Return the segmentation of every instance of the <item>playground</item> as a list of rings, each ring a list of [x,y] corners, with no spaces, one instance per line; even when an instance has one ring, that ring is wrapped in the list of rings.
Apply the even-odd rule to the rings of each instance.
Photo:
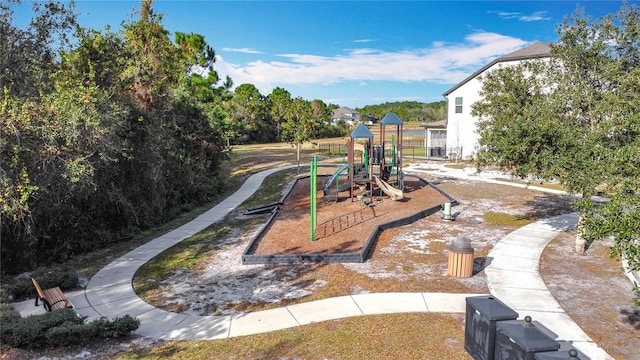
[[[342,162],[330,176],[318,176],[317,157],[310,163],[310,176],[297,179],[276,209],[276,215],[271,217],[268,224],[250,244],[243,258],[243,263],[314,262],[364,262],[375,245],[378,235],[385,229],[406,225],[439,211],[444,204],[455,201],[424,179],[417,176],[405,176],[402,167],[402,133],[403,121],[393,113],[387,113],[378,126],[380,135],[376,138],[369,128],[360,123],[351,133]],[[292,254],[313,254],[313,257],[287,256]],[[355,253],[359,256],[348,256]]]
[[[317,220],[315,232],[315,240],[311,241],[309,236],[310,220],[310,211],[309,180],[298,181],[281,206],[274,222],[256,247],[255,254],[306,253],[340,253],[360,251],[371,233],[378,225],[407,217],[424,210],[444,203],[449,200],[439,192],[416,177],[405,177],[404,198],[400,201],[394,201],[387,196],[375,196],[372,202],[365,206],[364,200],[351,201],[347,190],[341,194],[343,200],[336,202],[317,201]],[[319,184],[327,177],[318,177]]]

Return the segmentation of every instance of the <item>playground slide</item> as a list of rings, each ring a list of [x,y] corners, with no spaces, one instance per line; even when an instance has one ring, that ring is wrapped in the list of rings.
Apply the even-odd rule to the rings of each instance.
[[[345,170],[349,168],[349,165],[347,164],[343,164],[329,179],[325,185],[324,188],[325,191],[331,188],[332,185],[336,178]]]
[[[384,193],[388,195],[391,199],[395,201],[403,199],[403,191],[392,187],[387,183],[385,181],[374,175],[375,176],[373,176],[377,184]]]

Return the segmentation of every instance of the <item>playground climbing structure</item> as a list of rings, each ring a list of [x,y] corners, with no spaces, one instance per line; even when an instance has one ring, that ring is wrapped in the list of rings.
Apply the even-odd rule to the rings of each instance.
[[[347,149],[347,163],[338,168],[324,185],[324,201],[338,201],[340,193],[349,190],[349,196],[352,201],[357,200],[367,204],[371,204],[376,193],[380,196],[384,193],[394,200],[399,200],[403,198],[402,194],[404,187],[402,168],[402,154],[403,122],[395,113],[389,113],[380,121],[380,144],[374,144],[374,135],[367,126],[360,124],[351,132]],[[391,129],[388,139],[387,127],[396,127]]]

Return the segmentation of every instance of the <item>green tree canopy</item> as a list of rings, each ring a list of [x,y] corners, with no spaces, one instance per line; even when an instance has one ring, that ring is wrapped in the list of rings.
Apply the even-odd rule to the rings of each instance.
[[[0,36],[0,48],[14,52],[0,54],[0,60],[13,64],[11,76],[0,75],[3,88],[0,98],[0,152],[1,260],[4,272],[19,272],[36,266],[35,259],[58,261],[72,255],[99,247],[105,243],[129,238],[134,231],[166,219],[181,208],[204,202],[217,195],[223,183],[217,171],[225,156],[223,137],[213,116],[225,95],[210,78],[205,85],[189,83],[197,57],[208,49],[203,37],[191,34],[184,40],[196,39],[187,57],[185,47],[171,41],[161,22],[161,16],[154,13],[149,0],[141,3],[140,18],[123,24],[123,30],[117,33],[69,27],[76,22],[70,7],[52,2],[38,5],[29,29],[20,32],[14,27],[10,11],[0,3],[1,29],[9,31],[11,36]],[[54,35],[61,28],[77,36],[73,46],[53,48],[62,44]],[[190,96],[213,86],[213,96]],[[26,54],[34,55],[33,61],[17,61]],[[30,49],[15,49],[14,44],[23,44]],[[14,74],[23,74],[25,83],[21,83]]]
[[[396,113],[399,117],[405,121],[409,121],[424,122],[428,123],[446,119],[446,115],[447,105],[446,101],[442,101],[430,103],[424,103],[413,101],[406,101],[402,102],[388,102],[383,104],[373,105],[369,105],[356,109],[360,113],[372,116],[378,119],[382,119],[387,113],[392,112]]]
[[[68,47],[73,37],[77,23],[73,3],[66,5],[62,2],[50,1],[45,3],[33,2],[33,9],[34,15],[27,29],[21,29],[13,24],[13,13],[9,6],[9,2],[2,1],[0,5],[0,89],[6,88],[13,96],[24,97],[36,95],[40,92],[49,90],[49,78],[56,69],[58,48],[54,47],[54,43],[64,48]]]
[[[235,90],[232,98],[226,102],[227,112],[231,118],[230,121],[236,129],[241,143],[250,143],[271,142],[275,140],[275,127],[271,118],[269,106],[267,100],[253,84],[241,84]]]
[[[587,242],[611,236],[615,239],[614,253],[623,256],[636,271],[640,268],[640,168],[638,161],[640,153],[640,34],[639,8],[634,5],[624,5],[618,13],[592,21],[580,11],[563,22],[558,29],[560,40],[552,46],[552,55],[549,61],[535,61],[491,71],[483,77],[482,100],[473,105],[473,114],[481,119],[478,125],[480,137],[477,158],[479,166],[498,165],[524,178],[556,180],[565,185],[570,192],[582,196],[574,205],[581,211],[576,247],[576,251],[584,251]],[[593,202],[591,197],[601,191],[609,200],[603,203]]]
[[[322,119],[318,118],[318,114],[314,110],[311,103],[299,97],[293,99],[290,106],[285,115],[282,125],[282,131],[281,136],[283,140],[296,145],[296,149],[298,170],[300,165],[300,152],[302,144],[316,136],[320,128]],[[314,108],[321,112],[323,111],[316,101]]]

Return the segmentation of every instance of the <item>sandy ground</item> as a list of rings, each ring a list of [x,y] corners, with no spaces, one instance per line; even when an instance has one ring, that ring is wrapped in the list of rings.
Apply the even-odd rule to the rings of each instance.
[[[158,282],[159,296],[147,300],[153,304],[170,310],[194,315],[231,314],[282,306],[291,303],[309,301],[324,297],[371,292],[412,291],[461,292],[488,293],[483,271],[484,258],[493,245],[518,225],[496,225],[486,221],[486,215],[491,212],[512,215],[516,218],[535,220],[572,211],[567,197],[477,181],[451,178],[445,175],[422,175],[458,200],[460,204],[454,208],[456,221],[445,221],[437,214],[409,225],[386,231],[382,234],[370,259],[361,264],[313,264],[241,265],[241,254],[260,226],[234,230],[223,239],[216,239],[216,250],[194,268],[180,270],[168,278]],[[573,233],[567,233],[552,242],[541,258],[541,272],[549,288],[568,313],[596,342],[617,359],[639,359],[637,351],[640,346],[640,309],[633,306],[631,285],[618,260],[608,258],[607,242],[599,242],[592,245],[585,257],[571,253]],[[471,238],[475,250],[474,275],[468,278],[456,278],[447,275],[447,257],[449,243],[460,236]],[[281,236],[287,238],[300,237],[306,239],[308,231],[299,224],[291,224]],[[153,341],[137,345],[122,343],[107,344],[111,349],[153,346]],[[229,218],[245,218],[239,210],[231,214]],[[100,350],[94,350],[93,355],[100,354]],[[301,203],[293,211],[305,205]]]
[[[231,314],[266,306],[284,305],[296,299],[304,299],[337,282],[347,282],[337,295],[379,291],[419,291],[488,293],[482,269],[485,255],[498,240],[515,228],[511,226],[485,224],[483,217],[487,212],[501,212],[525,218],[538,211],[542,203],[556,202],[558,207],[566,207],[566,199],[560,196],[540,195],[528,190],[481,183],[483,188],[480,193],[468,186],[468,180],[435,179],[445,191],[451,192],[461,203],[453,209],[457,221],[444,221],[439,213],[411,224],[383,232],[370,259],[364,263],[342,264],[301,264],[245,265],[240,264],[241,255],[250,240],[257,232],[259,225],[243,230],[237,229],[227,236],[206,261],[195,269],[179,271],[158,285],[164,290],[157,299],[147,299],[155,305],[192,315]],[[428,187],[419,189],[415,187],[407,195],[407,202],[394,202],[386,198],[374,205],[376,217],[320,239],[314,244],[308,239],[308,185],[300,181],[284,205],[278,219],[261,242],[262,253],[289,253],[303,250],[313,252],[358,250],[376,224],[413,213],[445,201],[445,197]],[[453,240],[461,236],[470,238],[475,251],[475,274],[469,278],[455,278],[447,275],[448,247]],[[340,202],[321,204],[318,219],[338,218],[344,214],[372,210],[347,199]],[[452,193],[467,188],[471,196],[483,195],[483,201],[468,201]],[[238,211],[232,217],[244,217]]]

